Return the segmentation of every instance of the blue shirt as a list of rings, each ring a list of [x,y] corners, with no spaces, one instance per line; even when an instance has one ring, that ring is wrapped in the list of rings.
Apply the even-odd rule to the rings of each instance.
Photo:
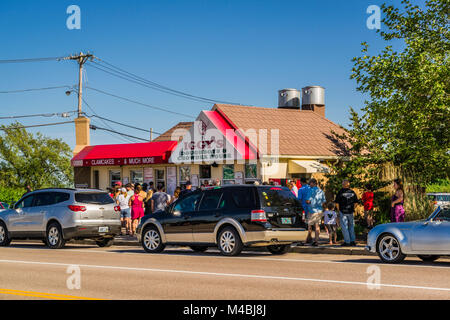
[[[310,200],[311,202],[309,205],[309,212],[312,213],[323,212],[323,205],[326,201],[324,192],[319,188],[316,186],[317,187],[310,188],[309,198],[306,200]]]
[[[304,211],[305,211],[305,214],[308,213],[308,204],[306,203],[306,199],[307,201],[309,197],[310,187],[309,185],[302,185],[298,192],[298,200],[301,201],[302,206]]]

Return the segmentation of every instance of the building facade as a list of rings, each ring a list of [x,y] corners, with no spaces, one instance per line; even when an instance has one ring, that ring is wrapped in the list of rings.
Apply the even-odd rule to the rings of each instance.
[[[75,172],[75,185],[79,187],[89,187],[103,189],[113,186],[116,181],[126,182],[162,184],[170,194],[178,186],[183,186],[189,179],[195,188],[207,181],[212,182],[218,178],[222,184],[238,184],[271,181],[284,185],[286,180],[315,177],[320,178],[329,170],[330,163],[335,162],[341,157],[339,145],[334,141],[332,131],[342,135],[344,129],[324,117],[325,109],[324,103],[308,100],[308,104],[302,108],[294,104],[283,105],[285,98],[277,108],[265,108],[249,106],[217,104],[210,110],[202,111],[194,122],[182,122],[167,131],[151,142],[144,143],[91,146],[84,147],[72,160]]]

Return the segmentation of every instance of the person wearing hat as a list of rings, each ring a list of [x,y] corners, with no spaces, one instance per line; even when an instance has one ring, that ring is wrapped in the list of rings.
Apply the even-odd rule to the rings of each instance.
[[[191,192],[192,192],[192,183],[189,181],[187,181],[186,184],[186,188],[181,191],[179,195],[179,198],[181,198],[185,196]]]

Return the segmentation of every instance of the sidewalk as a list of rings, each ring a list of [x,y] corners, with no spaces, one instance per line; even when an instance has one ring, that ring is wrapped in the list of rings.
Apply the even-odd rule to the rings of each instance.
[[[319,245],[316,247],[312,246],[309,244],[301,245],[297,245],[292,247],[290,252],[295,253],[318,254],[350,255],[376,255],[376,254],[369,252],[364,249],[365,245],[365,242],[358,242],[357,240],[357,245],[354,247],[341,247],[340,244],[336,245],[328,245],[328,238],[326,233],[321,233],[320,236]],[[114,245],[119,246],[142,246],[138,242],[136,237],[126,236],[117,236],[114,240]],[[73,240],[68,243],[80,244],[96,245],[93,240]],[[265,248],[248,248],[245,250],[252,251],[265,251]]]

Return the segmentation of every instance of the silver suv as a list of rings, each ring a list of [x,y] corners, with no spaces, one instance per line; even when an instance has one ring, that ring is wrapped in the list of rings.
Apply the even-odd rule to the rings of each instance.
[[[114,236],[120,233],[121,226],[120,217],[120,209],[106,191],[92,189],[42,189],[25,194],[11,209],[0,211],[0,246],[8,246],[13,239],[43,239],[49,248],[62,248],[69,239],[94,239],[99,247],[104,247],[112,245]]]

